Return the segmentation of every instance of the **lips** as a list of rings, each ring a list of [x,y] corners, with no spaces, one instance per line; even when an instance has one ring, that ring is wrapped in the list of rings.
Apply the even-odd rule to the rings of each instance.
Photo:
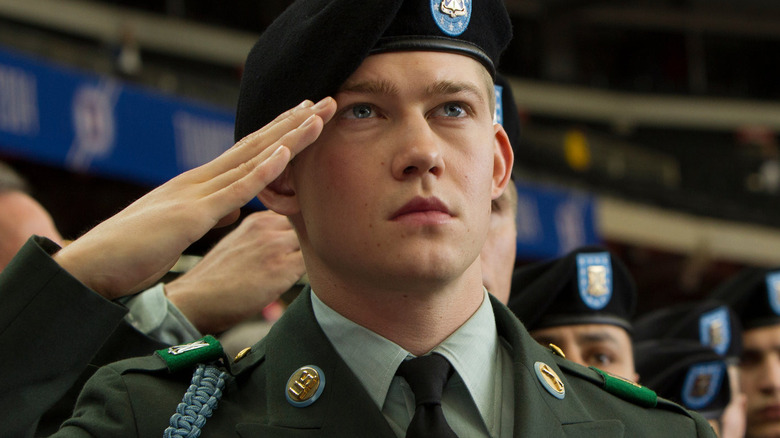
[[[765,421],[770,421],[774,422],[780,420],[780,405],[772,405],[766,406],[757,411],[756,414],[757,420],[767,422]]]
[[[424,197],[415,197],[391,215],[391,220],[396,220],[406,216],[415,215],[442,215],[452,216],[452,214],[444,203],[436,197],[422,198]]]

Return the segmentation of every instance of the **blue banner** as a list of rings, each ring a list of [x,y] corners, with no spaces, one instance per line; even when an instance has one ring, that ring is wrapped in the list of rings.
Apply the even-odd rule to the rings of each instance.
[[[0,48],[0,152],[38,162],[149,185],[157,185],[187,170],[211,160],[233,144],[234,111],[167,95],[122,82],[113,78],[82,72],[5,49]],[[581,245],[597,243],[593,214],[593,199],[587,194],[518,182],[518,258],[547,258],[561,255]],[[256,200],[250,207],[263,208]]]
[[[536,259],[543,259],[561,256],[580,246],[598,244],[600,240],[596,231],[594,213],[594,203],[592,195],[588,193],[549,187],[522,182],[517,182],[518,194],[517,233],[517,258]]]
[[[166,95],[122,82],[112,78],[78,71],[5,49],[0,48],[0,152],[43,163],[57,165],[75,171],[92,173],[152,185],[157,185],[184,171],[209,161],[233,144],[234,111]]]

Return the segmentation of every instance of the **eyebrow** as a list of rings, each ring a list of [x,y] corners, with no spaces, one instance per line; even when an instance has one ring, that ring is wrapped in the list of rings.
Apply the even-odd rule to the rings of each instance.
[[[400,91],[396,85],[386,80],[365,80],[367,81],[346,82],[338,91],[344,93],[379,94],[377,95],[395,96],[399,95]],[[467,93],[472,95],[482,103],[485,101],[479,87],[467,82],[463,82],[446,80],[441,80],[425,88],[425,96],[437,96],[452,95],[462,93]]]
[[[780,354],[780,345],[772,345],[766,348],[760,347],[754,347],[750,348],[746,347],[743,347],[742,355],[749,354],[758,354],[763,356],[767,354],[776,353]]]
[[[618,343],[617,339],[608,333],[598,332],[596,333],[588,333],[577,335],[578,341],[582,343],[589,343],[610,342],[616,344]]]
[[[485,102],[483,96],[480,92],[480,88],[470,83],[464,82],[459,82],[444,80],[437,82],[426,89],[426,94],[431,96],[438,95],[450,95],[462,93],[466,93],[471,94],[481,102]]]
[[[396,85],[386,80],[369,80],[365,81],[347,82],[339,89],[339,93],[350,93],[375,94],[393,96],[397,96],[400,92]]]

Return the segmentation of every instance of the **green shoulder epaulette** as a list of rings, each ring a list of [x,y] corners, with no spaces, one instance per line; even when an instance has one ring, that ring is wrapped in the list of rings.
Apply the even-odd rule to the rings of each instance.
[[[217,339],[210,335],[208,335],[200,339],[191,343],[175,346],[165,349],[158,350],[154,353],[162,358],[166,364],[170,372],[174,372],[191,367],[199,363],[211,362],[224,357],[224,353],[221,345]]]
[[[610,374],[595,367],[590,368],[602,377],[603,384],[603,388],[608,392],[628,401],[644,407],[656,407],[658,398],[656,394],[653,390],[620,377]]]

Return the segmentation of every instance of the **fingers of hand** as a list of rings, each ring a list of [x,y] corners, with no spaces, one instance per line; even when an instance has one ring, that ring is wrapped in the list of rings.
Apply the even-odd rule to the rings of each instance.
[[[239,233],[245,232],[250,233],[256,232],[258,230],[292,230],[292,226],[287,217],[271,210],[265,210],[252,213],[246,216],[242,221],[236,232]]]
[[[291,158],[290,149],[284,146],[278,146],[272,155],[262,160],[258,157],[226,172],[208,183],[208,189],[205,197],[214,200],[216,206],[209,208],[219,215],[216,219],[220,219],[228,213],[244,205],[282,173]]]
[[[248,174],[261,167],[272,168],[270,164],[272,158],[271,151],[277,152],[280,147],[288,149],[290,153],[290,159],[316,140],[323,128],[325,121],[317,112],[311,114],[294,129],[287,132],[272,145],[263,149],[253,156],[247,156],[243,153],[245,160],[239,163],[235,169],[228,169],[221,175],[217,175],[208,183],[212,187],[218,189],[232,184],[245,173]],[[322,115],[329,121],[335,111],[335,101],[329,98],[320,102]],[[254,192],[253,196],[280,174],[284,167],[274,174],[272,179],[266,182]],[[247,150],[251,149],[251,144],[247,142]],[[298,112],[306,112],[305,108]]]
[[[291,113],[287,118],[270,127],[266,134],[272,137],[280,135],[276,144],[284,145],[290,148],[294,156],[304,148],[316,140],[325,124],[334,116],[337,107],[335,100],[329,97],[327,97],[311,107],[305,107],[299,108]]]
[[[217,199],[216,204],[208,207],[204,213],[216,223],[229,213],[247,203],[267,185],[280,175],[291,158],[315,140],[321,131],[324,124],[331,119],[336,109],[335,99],[328,97],[314,105],[307,101],[290,110],[262,129],[241,140],[234,148],[207,164],[177,177],[174,186],[185,187],[194,183],[195,191],[194,198],[206,198]]]
[[[270,155],[281,138],[288,134],[297,130],[306,122],[308,127],[315,120],[310,117],[315,116],[323,120],[323,124],[330,120],[336,109],[335,99],[327,97],[315,104],[309,101],[304,101],[296,107],[284,113],[264,127],[241,140],[222,157],[217,159],[224,161],[221,166],[222,171],[226,170],[225,166],[234,167],[259,154],[263,160],[266,154]]]

